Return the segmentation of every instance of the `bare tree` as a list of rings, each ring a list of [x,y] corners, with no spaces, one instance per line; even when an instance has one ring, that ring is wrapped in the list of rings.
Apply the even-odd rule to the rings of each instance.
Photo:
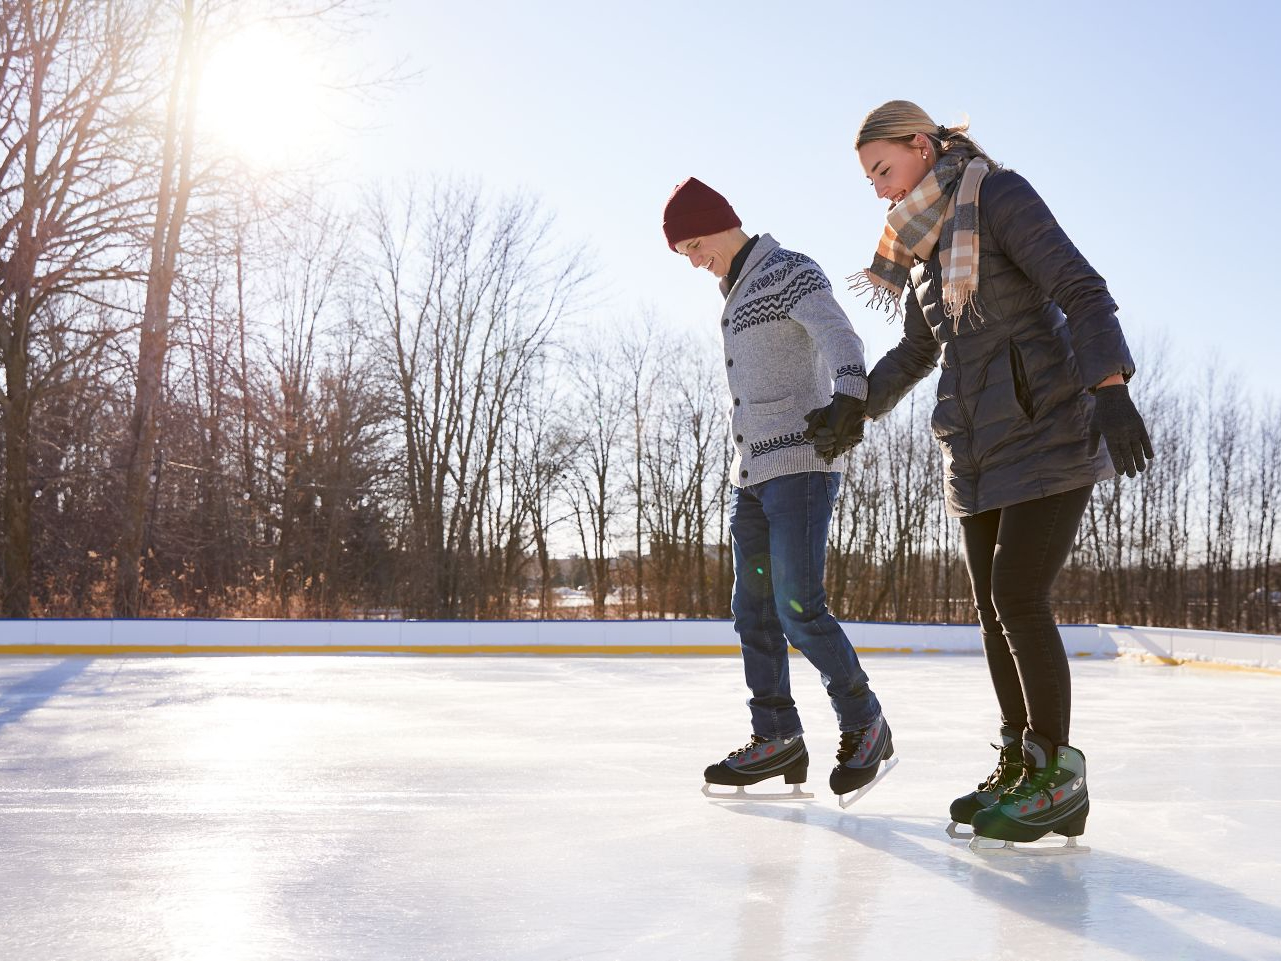
[[[109,594],[103,603],[99,588],[111,552],[117,478],[111,460],[112,426],[121,411],[123,368],[113,362],[107,348],[119,320],[109,308],[60,297],[50,303],[50,311],[76,311],[75,332],[60,333],[61,325],[42,325],[42,337],[33,340],[33,369],[41,372],[33,383],[30,446],[32,495],[31,530],[32,541],[31,612],[37,616],[50,612],[89,617],[110,613]]]
[[[1246,595],[1248,599],[1246,629],[1270,633],[1274,631],[1281,608],[1281,601],[1274,586],[1275,578],[1274,562],[1278,522],[1278,505],[1281,500],[1281,409],[1274,400],[1267,403],[1256,429],[1255,442],[1251,447],[1255,463],[1251,476],[1248,545],[1251,562]]]
[[[708,346],[685,338],[660,357],[664,364],[656,372],[643,453],[646,527],[650,549],[650,606],[660,617],[672,612],[692,614],[708,610],[709,598],[704,541],[711,521],[709,484],[721,504],[728,490],[726,471],[716,472],[711,465],[724,466],[723,452],[727,444],[724,375],[718,364],[712,365]]]
[[[565,361],[568,372],[577,388],[568,421],[576,455],[569,461],[563,484],[575,521],[576,530],[588,568],[594,617],[604,618],[606,597],[612,589],[611,575],[612,537],[620,511],[622,482],[617,466],[623,434],[626,426],[628,383],[622,372],[616,342],[593,340]]]
[[[1237,556],[1236,517],[1243,480],[1241,466],[1244,453],[1241,436],[1250,432],[1247,406],[1243,404],[1238,387],[1232,380],[1221,385],[1211,372],[1207,377],[1204,417],[1205,461],[1207,472],[1205,511],[1205,561],[1207,616],[1213,618],[1210,624],[1221,629],[1229,627],[1234,617],[1237,601],[1233,572]]]
[[[637,323],[629,325],[619,345],[619,360],[626,385],[627,413],[630,420],[629,455],[631,464],[630,489],[634,509],[632,530],[633,556],[632,584],[635,617],[643,617],[646,610],[644,548],[645,542],[644,507],[646,496],[644,473],[645,437],[649,412],[654,400],[655,371],[664,364],[654,333],[654,317],[646,313]],[[718,542],[724,540],[724,531]]]
[[[119,616],[137,616],[141,603],[139,573],[148,492],[151,482],[159,411],[171,334],[170,303],[178,270],[184,230],[202,189],[215,198],[233,186],[217,175],[221,158],[211,154],[203,168],[198,168],[197,107],[201,93],[205,55],[218,42],[247,23],[257,21],[320,22],[356,5],[345,0],[283,0],[273,4],[239,3],[228,0],[181,0],[172,5],[158,4],[153,15],[159,25],[155,35],[168,38],[167,75],[161,87],[165,105],[164,117],[154,137],[159,154],[152,205],[145,301],[139,334],[133,408],[122,454],[124,478],[121,527],[117,547],[115,610]]]
[[[180,28],[169,81],[159,169],[159,181],[152,224],[146,298],[140,332],[134,406],[123,455],[124,483],[121,531],[117,548],[116,616],[137,617],[140,607],[139,567],[143,546],[145,513],[155,445],[157,407],[161,397],[164,369],[169,343],[169,308],[182,232],[193,187],[193,156],[195,136],[195,111],[199,90],[200,68],[198,43],[202,22],[195,0],[183,0],[180,13]]]
[[[573,436],[561,411],[564,399],[556,387],[562,382],[550,366],[538,371],[526,393],[527,414],[520,421],[526,425],[521,435],[514,437],[512,455],[516,465],[519,493],[527,515],[538,572],[537,612],[541,619],[551,614],[550,592],[553,577],[550,540],[553,529],[565,519],[557,505],[557,493],[574,451]]]
[[[100,299],[105,283],[128,275],[130,236],[137,197],[136,174],[124,164],[129,101],[137,92],[140,21],[137,5],[120,2],[85,4],[67,0],[6,0],[0,14],[0,223],[0,351],[4,357],[5,381],[2,408],[5,446],[3,612],[12,617],[29,613],[32,486],[29,473],[31,414],[39,398],[38,378],[59,376],[58,370],[32,371],[33,351],[42,337],[59,340],[55,363],[74,363],[79,356],[102,348],[100,333],[75,327],[82,311],[53,304],[61,296]]]
[[[542,362],[552,329],[584,277],[576,257],[551,251],[550,222],[532,201],[516,199],[487,205],[477,190],[458,186],[437,186],[423,205],[411,194],[395,213],[387,200],[374,202],[373,217],[379,260],[370,279],[372,297],[386,333],[385,347],[392,372],[400,425],[406,450],[405,497],[409,518],[407,545],[411,563],[403,576],[409,609],[424,616],[460,616],[476,610],[478,594],[474,580],[477,527],[487,478],[499,454],[504,422],[519,411],[516,394],[529,368]]]

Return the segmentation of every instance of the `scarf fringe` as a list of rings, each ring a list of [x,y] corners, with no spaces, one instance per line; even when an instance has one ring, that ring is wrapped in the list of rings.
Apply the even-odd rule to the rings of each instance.
[[[978,308],[976,297],[976,288],[963,283],[944,284],[943,298],[945,316],[953,321],[953,333],[959,333],[960,320],[969,312],[971,329],[976,330],[987,323]]]
[[[865,298],[865,302],[873,311],[885,311],[888,315],[887,322],[892,323],[903,320],[902,290],[883,278],[876,275],[869,269],[865,269],[848,276],[849,290]]]
[[[889,211],[885,228],[869,268],[849,277],[851,290],[868,294],[868,304],[875,309],[892,310],[894,320],[903,317],[901,299],[913,262],[929,259],[937,248],[943,281],[943,307],[956,332],[968,308],[974,330],[986,323],[974,306],[980,271],[979,215],[978,211],[980,184],[990,169],[987,159],[960,152],[945,152],[919,185]]]

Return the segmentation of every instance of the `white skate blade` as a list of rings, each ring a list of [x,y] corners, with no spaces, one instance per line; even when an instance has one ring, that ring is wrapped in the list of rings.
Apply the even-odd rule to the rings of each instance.
[[[838,804],[843,809],[850,807],[876,786],[899,762],[899,758],[895,756],[883,762],[877,774],[871,781],[849,794],[838,796]]]
[[[961,825],[953,819],[946,829],[946,833],[952,838],[957,839],[971,839],[975,837],[972,828],[967,831],[960,830]]]
[[[1046,844],[1040,843],[1052,837],[1057,838],[1061,835],[1048,835],[1037,842],[1021,842],[1005,841],[977,836],[972,837],[968,846],[970,850],[984,856],[1066,856],[1090,852],[1089,846],[1079,845],[1076,837],[1068,837],[1063,844]]]
[[[745,786],[736,786],[733,793],[720,793],[712,790],[713,785],[705,782],[702,788],[702,793],[709,798],[717,801],[734,802],[781,801],[789,801],[810,800],[816,796],[812,793],[803,791],[801,784],[793,784],[791,793],[750,793],[745,790]],[[722,785],[717,785],[721,787],[729,787]]]

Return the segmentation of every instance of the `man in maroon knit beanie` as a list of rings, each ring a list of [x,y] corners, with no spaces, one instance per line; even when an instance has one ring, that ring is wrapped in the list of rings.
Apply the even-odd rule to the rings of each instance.
[[[786,798],[801,796],[809,761],[799,715],[790,691],[788,642],[819,670],[838,720],[840,742],[829,784],[845,806],[858,798],[894,765],[891,733],[852,646],[827,606],[823,580],[829,524],[847,454],[861,440],[867,388],[862,344],[817,264],[805,255],[784,249],[769,234],[748,237],[728,200],[694,177],[675,188],[663,211],[663,232],[669,247],[718,278],[725,303],[721,318],[726,368],[731,396],[730,431],[732,446],[730,523],[735,575],[731,607],[741,644],[753,731],[748,743],[706,769],[704,792],[712,796],[711,785],[735,786],[733,797]],[[742,787],[780,776],[794,788],[791,794],[746,795]]]
[[[664,210],[663,229],[670,248],[675,252],[677,242],[694,237],[714,234],[741,227],[742,223],[728,202],[722,195],[695,178],[691,177],[678,186],[671,195]]]

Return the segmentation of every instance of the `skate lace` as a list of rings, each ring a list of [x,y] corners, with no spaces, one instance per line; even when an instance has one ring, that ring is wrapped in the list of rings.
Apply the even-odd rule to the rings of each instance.
[[[840,740],[836,756],[838,762],[843,764],[855,755],[869,728],[865,728],[841,733]]]
[[[727,757],[732,758],[751,751],[761,745],[766,743],[768,739],[757,735],[753,734],[747,744],[730,752]]]
[[[981,791],[993,791],[1004,786],[1008,787],[1017,780],[1014,775],[1022,770],[1023,765],[1020,759],[1007,756],[1007,750],[994,743],[990,745],[1001,753],[996,767],[986,780],[977,787]]]

